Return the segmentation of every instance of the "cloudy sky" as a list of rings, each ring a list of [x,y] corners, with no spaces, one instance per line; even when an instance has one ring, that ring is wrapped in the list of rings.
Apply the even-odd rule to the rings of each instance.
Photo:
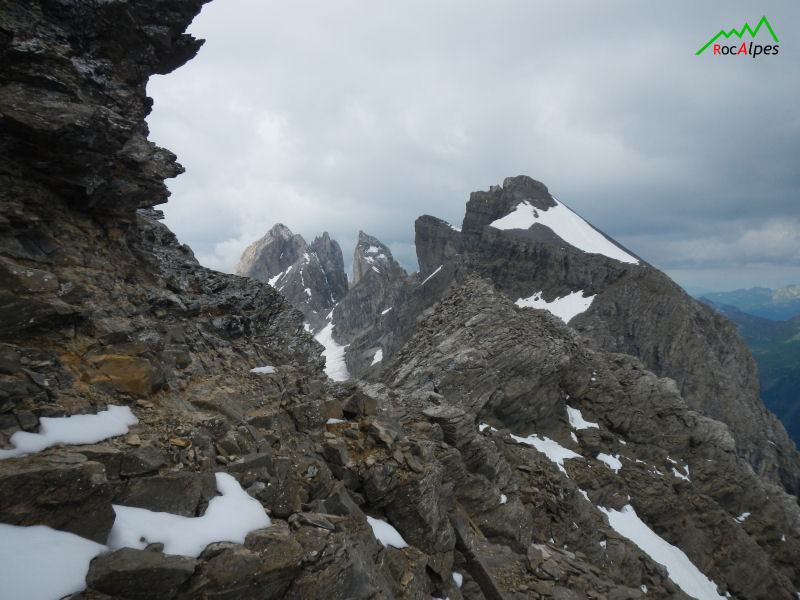
[[[326,230],[340,242],[349,264],[359,228],[383,240],[408,270],[416,270],[412,226],[417,215],[429,214],[460,224],[469,192],[501,183],[506,176],[525,174],[544,182],[561,201],[693,292],[757,286],[779,287],[800,280],[800,4],[795,0],[752,2],[693,2],[486,0],[217,0],[206,6],[188,31],[208,41],[195,59],[169,76],[152,78],[147,90],[156,102],[150,120],[151,140],[176,152],[187,173],[169,183],[173,196],[164,208],[168,224],[207,266],[230,272],[244,248],[280,221],[309,240]],[[779,55],[766,57],[694,55],[716,32],[757,24],[765,14],[779,40]],[[763,27],[754,43],[775,44]]]

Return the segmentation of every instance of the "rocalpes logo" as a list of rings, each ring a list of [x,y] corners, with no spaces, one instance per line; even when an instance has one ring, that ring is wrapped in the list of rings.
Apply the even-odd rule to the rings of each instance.
[[[696,52],[696,56],[701,54],[713,45],[713,55],[722,55],[737,56],[741,54],[748,55],[748,54],[754,58],[759,55],[777,55],[779,51],[779,40],[775,33],[766,16],[762,16],[754,30],[750,26],[746,21],[741,31],[734,28],[729,31],[721,30],[715,35],[701,48]],[[722,38],[728,40],[735,35],[740,41],[745,33],[749,33],[754,39],[763,25],[771,36],[775,43],[768,45],[755,44],[751,41],[749,45],[743,41],[739,44],[727,45],[723,43],[715,43]]]

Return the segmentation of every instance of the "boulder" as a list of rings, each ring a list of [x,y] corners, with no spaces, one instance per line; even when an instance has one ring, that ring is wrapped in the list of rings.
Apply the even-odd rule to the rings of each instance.
[[[124,548],[101,555],[92,560],[87,577],[87,587],[112,596],[133,600],[149,600],[153,598],[175,598],[179,590],[195,571],[198,561],[188,557],[166,555],[160,552]]]

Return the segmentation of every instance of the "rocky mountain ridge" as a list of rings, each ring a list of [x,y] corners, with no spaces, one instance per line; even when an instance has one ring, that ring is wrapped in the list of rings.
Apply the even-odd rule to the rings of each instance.
[[[0,6],[0,112],[3,159],[0,166],[0,439],[0,543],[2,594],[70,600],[396,598],[504,599],[794,598],[800,587],[800,514],[796,498],[741,465],[729,427],[689,409],[677,386],[628,355],[590,348],[583,337],[545,311],[515,305],[493,278],[460,271],[457,260],[422,275],[399,273],[385,282],[387,303],[408,294],[380,318],[393,320],[396,333],[370,325],[349,347],[354,358],[365,362],[376,341],[388,352],[366,379],[335,382],[325,376],[322,349],[305,327],[305,317],[268,283],[204,269],[161,222],[153,207],[167,198],[162,178],[180,171],[171,154],[143,143],[147,76],[171,70],[192,56],[201,43],[182,33],[203,2],[33,0]],[[163,526],[118,546],[120,514],[151,520],[154,510],[182,526],[204,529],[228,495],[259,515],[254,529],[237,536],[205,531],[199,552],[175,552]],[[46,433],[63,416],[96,416],[112,406],[131,411],[125,432],[107,432],[101,440],[63,439],[39,451],[12,451],[22,434]],[[336,247],[323,238],[315,248],[323,274],[336,262]],[[83,558],[56,549],[62,544],[94,544]],[[282,272],[302,258],[302,244],[276,229],[296,257]],[[349,292],[379,275],[369,267]]]
[[[597,230],[551,196],[543,183],[522,176],[506,179],[503,184],[471,195],[460,231],[435,217],[423,216],[416,221],[416,243],[420,272],[409,277],[403,270],[369,268],[370,262],[358,258],[366,247],[380,248],[381,256],[391,256],[387,248],[374,238],[360,240],[356,252],[357,273],[374,275],[379,284],[362,285],[348,293],[331,314],[337,342],[343,345],[349,373],[357,377],[378,378],[382,362],[390,360],[414,333],[419,321],[450,288],[474,274],[490,279],[498,289],[517,302],[558,312],[568,306],[565,320],[596,348],[635,355],[657,374],[674,378],[691,408],[728,424],[736,438],[738,455],[758,474],[782,485],[793,494],[800,492],[800,457],[780,421],[764,407],[759,397],[756,367],[745,344],[738,338],[735,326],[687,294],[669,278]]]
[[[422,275],[444,264],[453,264],[456,281],[473,272],[489,278],[511,298],[525,299],[537,293],[548,303],[578,292],[593,299],[587,309],[568,322],[598,348],[637,356],[657,374],[674,378],[691,408],[728,423],[736,439],[739,453],[758,473],[781,482],[796,494],[800,481],[795,477],[800,462],[783,427],[759,400],[755,365],[732,325],[689,296],[663,274],[620,247],[599,246],[606,254],[577,249],[558,237],[554,241],[539,223],[526,230],[494,227],[494,223],[525,198],[540,202],[540,209],[553,200],[542,184],[524,177],[507,180],[502,187],[471,195],[461,233],[435,218],[423,217],[417,220],[417,247]],[[568,236],[573,223],[569,214],[553,225]],[[624,252],[623,261],[611,257],[618,249]]]

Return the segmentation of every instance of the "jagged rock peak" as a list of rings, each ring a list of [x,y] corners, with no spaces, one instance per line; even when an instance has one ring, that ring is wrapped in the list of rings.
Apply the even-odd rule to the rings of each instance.
[[[278,222],[261,238],[249,246],[244,252],[234,271],[235,274],[246,276],[268,283],[282,293],[290,303],[301,311],[314,332],[323,327],[327,316],[335,305],[349,291],[340,245],[326,233],[316,238],[309,246],[301,235],[292,233],[290,229]]]
[[[233,272],[234,274],[246,276],[266,282],[279,273],[283,272],[300,258],[308,249],[305,240],[298,234],[293,234],[289,228],[280,223],[276,223],[263,237],[249,245],[243,253]]]
[[[288,227],[281,223],[276,223],[267,233],[264,237],[272,239],[289,239],[294,235]]]
[[[359,230],[359,238],[354,253],[354,262],[353,266],[354,274],[353,284],[357,283],[369,270],[379,273],[387,273],[397,264],[393,257],[390,249],[376,238]]]
[[[519,176],[504,180],[503,187],[493,186],[490,191],[473,193],[467,205],[467,210],[462,228],[465,235],[481,235],[484,228],[490,226],[516,237],[522,236],[562,247],[566,245],[585,253],[602,255],[624,263],[639,264],[639,259],[560,202],[550,195],[545,185],[526,176]]]
[[[515,177],[510,177],[505,179],[502,186],[492,185],[488,191],[478,191],[471,193],[461,230],[465,233],[479,233],[483,226],[488,225],[510,213],[520,202],[527,201],[536,208],[545,209],[556,206],[555,201],[544,184],[527,176],[522,175]]]
[[[343,257],[340,245],[334,240],[330,238],[328,232],[324,232],[322,236],[315,238],[310,247],[313,256],[315,256],[319,262],[328,284],[331,298],[334,303],[339,301],[348,292],[348,281],[344,268]]]

